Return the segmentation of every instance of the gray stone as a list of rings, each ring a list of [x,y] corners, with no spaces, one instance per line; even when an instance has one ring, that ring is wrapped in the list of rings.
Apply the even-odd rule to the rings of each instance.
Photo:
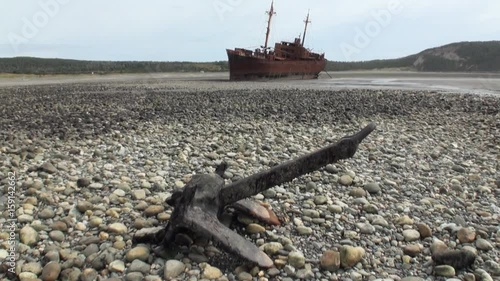
[[[67,268],[63,270],[62,271],[60,274],[60,280],[71,281],[79,281],[82,273],[80,269],[78,268],[74,268]]]
[[[55,262],[48,262],[44,267],[40,278],[44,281],[53,281],[57,280],[61,271],[61,266],[59,263]]]
[[[97,244],[93,244],[94,243],[87,245],[87,247],[81,253],[87,257],[88,257],[94,254],[99,252],[99,246]]]
[[[370,183],[365,184],[363,188],[368,192],[372,194],[380,193],[381,189],[378,183],[372,182]]]
[[[201,263],[208,262],[208,258],[203,254],[197,253],[193,253],[193,252],[188,254],[188,258],[197,263]]]
[[[314,197],[314,203],[317,205],[322,205],[327,203],[328,199],[328,197],[323,195],[319,195]]]
[[[301,269],[296,272],[296,277],[300,279],[310,280],[314,278],[315,276],[311,269],[311,266],[308,264],[309,265],[302,269]]]
[[[478,276],[480,281],[493,281],[493,279],[490,274],[483,269],[476,269],[474,273],[475,273],[476,276]]]
[[[144,274],[148,274],[150,270],[151,266],[149,264],[137,259],[135,261],[134,259],[128,268],[128,272],[140,272]]]
[[[246,227],[246,231],[251,234],[260,233],[265,232],[266,228],[260,225],[255,223],[251,223]]]
[[[127,193],[131,191],[131,189],[128,183],[124,182],[122,182],[118,184],[117,187],[120,190],[122,190]]]
[[[394,220],[394,223],[398,225],[413,225],[414,221],[409,216],[405,215],[400,217],[399,217]]]
[[[42,272],[42,266],[40,262],[29,262],[22,265],[22,272],[30,272],[35,274],[38,275]]]
[[[378,207],[372,204],[366,204],[363,206],[363,210],[366,212],[370,214],[377,214],[379,210],[378,211]]]
[[[348,186],[352,184],[353,180],[351,176],[346,174],[347,175],[343,175],[339,178],[339,182],[341,185]]]
[[[250,273],[243,271],[244,272],[240,272],[237,276],[237,279],[240,281],[252,281],[253,279],[252,275]]]
[[[20,236],[20,241],[24,244],[28,245],[29,246],[35,245],[39,240],[39,236],[37,231],[30,226],[24,226],[20,231],[19,238]]]
[[[117,195],[119,197],[123,197],[127,194],[126,193],[124,190],[120,189],[117,189],[113,191],[113,194]]]
[[[183,273],[186,267],[185,264],[177,260],[167,260],[164,270],[164,277],[167,278],[174,278],[178,277],[181,273]]]
[[[312,228],[304,226],[297,226],[296,231],[297,229],[297,232],[301,235],[308,235],[313,233],[313,232]]]
[[[465,173],[465,168],[459,165],[453,165],[452,168],[453,171],[460,173]]]
[[[22,214],[17,217],[17,221],[20,223],[29,223],[33,221],[33,216],[26,214]]]
[[[500,276],[500,264],[492,260],[489,260],[484,263],[484,267],[486,268],[487,272],[489,272],[494,276]]]
[[[371,234],[375,232],[376,230],[374,226],[368,223],[358,223],[357,222],[356,227],[360,229],[360,233],[365,234]]]
[[[125,281],[143,281],[144,277],[144,275],[142,273],[138,272],[130,272],[132,273],[127,273],[125,277]]]
[[[411,229],[407,229],[403,231],[403,234],[405,241],[410,242],[415,241],[419,239],[420,239],[420,234],[417,230]]]
[[[97,183],[92,183],[87,187],[91,189],[101,190],[103,188],[103,184],[101,183],[95,182]]]
[[[493,245],[488,241],[486,239],[480,238],[476,240],[476,248],[480,250],[487,251],[489,251],[493,249]]]
[[[40,170],[50,174],[53,174],[57,172],[57,168],[51,163],[50,162],[46,162],[40,166],[39,169]]]
[[[205,268],[204,268],[201,276],[202,278],[211,279],[216,279],[222,276],[222,273],[220,269],[216,267],[211,266],[207,264]]]
[[[281,273],[280,270],[275,267],[268,269],[267,274],[272,277],[279,275]]]
[[[21,272],[18,277],[19,277],[19,280],[22,281],[29,280],[29,281],[33,280],[37,280],[37,275],[33,273],[29,272]],[[6,280],[8,280],[7,278]]]
[[[41,211],[38,213],[38,217],[42,219],[49,219],[54,217],[55,215],[55,213],[53,209],[49,207],[45,208]]]
[[[294,267],[290,265],[286,265],[283,270],[284,270],[285,273],[289,276],[294,276],[296,271],[296,267],[295,269]]]
[[[123,261],[119,260],[115,260],[108,265],[108,269],[112,272],[118,272],[120,273],[125,271],[125,265]]]
[[[454,277],[455,275],[455,270],[452,266],[446,265],[439,265],[434,267],[434,274],[438,276],[449,277]]]
[[[350,275],[351,279],[354,281],[362,281],[363,277],[363,275],[362,274],[355,271],[352,271]]]
[[[300,252],[296,251],[293,251],[289,253],[288,258],[288,263],[295,268],[298,269],[302,268],[305,264],[305,259],[304,255]]]
[[[342,213],[342,207],[338,205],[329,205],[328,208],[329,211],[333,213],[338,214]]]
[[[349,195],[356,198],[364,197],[366,196],[366,192],[363,188],[357,187],[355,187],[349,191]]]
[[[263,195],[267,198],[272,198],[276,197],[277,194],[275,190],[271,188],[272,189],[268,189],[262,192]]]
[[[425,279],[420,277],[410,276],[406,277],[405,277],[400,280],[402,281],[425,281]]]
[[[316,189],[316,183],[315,183],[311,181],[310,181],[306,183],[306,188],[305,186],[306,191],[312,192],[313,191]]]
[[[263,251],[270,255],[276,254],[276,253],[282,249],[283,249],[283,245],[281,243],[277,242],[270,242],[263,245]]]
[[[127,233],[128,229],[127,228],[123,223],[113,223],[108,226],[108,231],[112,233],[120,234],[124,234]]]
[[[306,209],[304,210],[303,211],[303,215],[311,218],[318,218],[320,217],[320,213],[316,210],[310,209]]]
[[[346,246],[342,246],[340,253],[340,258],[341,264],[344,268],[348,268],[352,267],[357,263],[363,258],[365,254],[365,250],[363,248],[359,247]]]
[[[92,227],[97,227],[102,224],[103,224],[103,219],[100,217],[91,217],[89,220],[89,226]]]
[[[132,193],[133,198],[136,200],[141,200],[146,198],[146,194],[145,190],[141,189],[139,190],[134,190]]]
[[[93,204],[91,202],[85,201],[79,201],[76,207],[79,212],[84,213],[88,210],[92,210],[93,208]]]
[[[55,241],[60,242],[64,241],[65,237],[64,233],[62,231],[56,230],[54,230],[50,232],[49,235],[50,238]]]
[[[337,174],[339,171],[334,165],[330,164],[328,164],[325,168],[326,171],[332,174]]]

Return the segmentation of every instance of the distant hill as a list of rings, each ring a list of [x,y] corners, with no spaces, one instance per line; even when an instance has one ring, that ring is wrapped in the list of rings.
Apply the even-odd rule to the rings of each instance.
[[[376,60],[356,62],[327,61],[326,71],[364,70],[388,69],[447,72],[500,72],[500,41],[490,41],[486,42],[460,42],[425,50],[417,54],[395,59]],[[63,59],[52,59],[28,57],[16,57],[14,58],[0,58],[0,73],[39,74],[79,74],[138,73],[165,72],[217,72],[228,71],[228,61],[202,62],[165,62],[143,61],[90,61]]]
[[[416,54],[401,58],[396,59],[378,60],[355,62],[343,62],[329,61],[327,65],[326,69],[330,71],[355,70],[394,69],[422,71],[452,72],[476,72],[480,71],[489,72],[500,72],[500,41],[488,41],[486,42],[464,42],[454,43],[439,47],[428,49]]]

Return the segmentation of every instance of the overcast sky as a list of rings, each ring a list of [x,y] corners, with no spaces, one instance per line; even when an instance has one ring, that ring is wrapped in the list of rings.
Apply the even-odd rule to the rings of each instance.
[[[210,61],[227,59],[225,49],[234,47],[255,48],[264,44],[267,17],[265,11],[269,10],[270,0],[87,0],[83,1],[71,0],[0,0],[0,57],[29,56],[97,60]],[[303,21],[309,8],[311,22],[307,31],[306,46],[314,51],[324,52],[328,60],[364,60],[399,57],[412,54],[427,48],[459,41],[477,41],[500,40],[500,0],[309,0],[276,0],[270,41],[291,40],[303,32]]]

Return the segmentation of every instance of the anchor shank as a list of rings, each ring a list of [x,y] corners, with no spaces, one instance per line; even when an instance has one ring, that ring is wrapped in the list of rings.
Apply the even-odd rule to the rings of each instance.
[[[265,171],[260,172],[225,186],[221,191],[220,198],[223,206],[233,203],[237,201],[257,194],[265,190],[292,180],[300,176],[314,171],[328,164],[337,162],[338,160],[350,158],[354,155],[360,142],[370,134],[375,128],[375,124],[371,123],[354,135],[345,137],[336,143],[293,160],[288,161]]]

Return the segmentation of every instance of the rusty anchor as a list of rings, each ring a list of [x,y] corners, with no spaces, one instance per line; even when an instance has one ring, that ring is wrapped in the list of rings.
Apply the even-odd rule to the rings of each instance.
[[[227,227],[219,220],[229,206],[246,212],[250,214],[259,214],[259,218],[270,224],[280,224],[272,212],[261,212],[262,205],[248,198],[270,188],[290,181],[302,175],[312,172],[337,161],[353,157],[359,145],[376,127],[375,123],[371,123],[354,135],[341,138],[338,142],[308,154],[229,184],[225,186],[222,176],[226,168],[224,162],[219,166],[214,174],[208,174],[194,175],[191,181],[186,184],[184,188],[176,190],[165,202],[174,208],[169,221],[166,226],[147,238],[134,238],[134,242],[148,241],[165,247],[172,243],[177,233],[187,230],[210,239],[220,244],[225,250],[255,263],[264,268],[273,267],[273,261],[255,245]]]

